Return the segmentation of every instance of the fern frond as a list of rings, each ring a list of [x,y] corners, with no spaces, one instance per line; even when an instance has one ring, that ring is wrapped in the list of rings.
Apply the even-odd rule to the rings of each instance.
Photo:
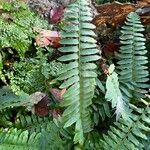
[[[92,131],[89,135],[85,142],[84,146],[85,150],[104,150],[103,147],[102,140],[101,142],[102,137],[103,136],[99,134],[98,131]]]
[[[59,50],[60,52],[65,53],[59,60],[68,63],[64,69],[61,73],[58,79],[61,80],[65,80],[63,84],[59,88],[67,88],[67,92],[64,94],[62,103],[61,104],[62,107],[67,107],[63,114],[63,120],[65,123],[64,127],[68,127],[75,123],[75,133],[74,142],[77,143],[83,144],[84,138],[84,133],[91,131],[91,122],[89,110],[89,107],[92,103],[91,99],[93,98],[95,85],[95,79],[97,75],[95,71],[96,65],[92,62],[97,60],[101,57],[97,55],[98,51],[96,41],[93,37],[96,36],[92,30],[96,27],[88,21],[92,21],[92,15],[90,11],[89,5],[89,1],[85,0],[79,0],[75,3],[70,5],[64,14],[64,18],[67,25],[63,28],[63,32],[61,34],[62,39],[61,42],[62,46]]]
[[[14,126],[16,128],[24,130],[28,130],[30,133],[35,132],[41,132],[41,130],[43,130],[47,128],[47,125],[50,121],[50,117],[42,117],[42,118],[35,115],[30,115],[32,116],[26,115],[22,115],[17,118],[15,123]]]
[[[109,150],[107,149],[116,150],[129,150],[127,149],[139,150],[139,148],[144,149],[144,145],[139,141],[144,140],[148,142],[147,135],[150,134],[150,125],[149,127],[150,121],[150,107],[148,107],[144,109],[140,108],[137,108],[135,109],[135,113],[132,113],[130,121],[125,121],[122,119],[121,119],[112,126],[111,125],[110,130],[107,135],[104,135],[104,139],[103,143],[104,145],[104,149]]]
[[[118,57],[119,59],[118,63],[118,67],[119,81],[123,83],[121,87],[122,90],[126,96],[127,97],[131,97],[136,95],[136,97],[141,98],[143,94],[147,93],[148,92],[144,89],[148,87],[150,87],[145,83],[150,79],[148,78],[149,74],[145,65],[148,63],[147,58],[145,55],[147,52],[147,50],[145,50],[145,42],[146,40],[141,32],[144,31],[144,27],[141,23],[139,16],[134,12],[132,12],[128,14],[127,21],[125,22],[125,26],[122,27],[121,34],[122,32],[121,38],[120,36],[122,46],[121,47],[119,51]],[[126,89],[130,89],[131,90],[126,90]]]
[[[95,99],[94,97],[93,104],[91,106],[91,110],[93,114],[93,120],[95,124],[95,125],[99,125],[97,124],[102,121],[103,122],[108,116],[110,119],[111,115],[111,112],[109,104],[105,99],[105,101],[103,100],[100,101],[99,99],[102,97],[98,97]]]
[[[29,95],[23,92],[21,92],[17,95],[14,94],[8,87],[4,86],[4,87],[0,89],[0,110],[4,110],[3,109],[15,106],[15,107],[20,106],[24,106],[24,105],[29,103],[30,101]]]
[[[58,150],[56,149],[63,150],[70,150],[73,145],[72,135],[71,133],[73,132],[71,128],[71,130],[66,129],[68,130],[63,129],[62,126],[57,123],[57,125],[52,121],[49,120],[49,123],[47,120],[45,127],[43,127],[42,125],[41,130],[33,130],[31,133],[31,130],[21,129],[17,130],[19,129],[14,128],[8,129],[9,128],[3,129],[1,127],[0,134],[0,149],[3,150]]]
[[[12,109],[8,108],[9,109],[5,109],[1,111],[0,112],[0,119],[1,117],[0,122],[0,126],[4,128],[12,127],[13,125],[12,119],[13,120],[12,118],[14,118],[14,114],[12,113]]]
[[[56,125],[54,122],[50,121],[47,125],[45,129],[41,130],[41,134],[40,147],[41,150],[70,150],[73,145],[73,141],[72,136],[73,130],[64,129],[60,124],[60,122]]]
[[[39,144],[40,136],[42,135],[34,133],[30,135],[29,135],[28,131],[24,131],[15,129],[1,129],[0,132],[0,149],[3,150],[39,150]]]
[[[120,90],[118,78],[118,74],[115,72],[114,71],[115,67],[112,63],[112,66],[111,64],[108,70],[109,74],[107,75],[106,86],[107,91],[106,92],[105,98],[109,101],[111,102],[112,108],[116,108],[116,112],[115,110],[116,116],[117,121],[122,114],[122,116],[126,121],[129,117],[129,108],[126,101],[124,101],[122,94]]]

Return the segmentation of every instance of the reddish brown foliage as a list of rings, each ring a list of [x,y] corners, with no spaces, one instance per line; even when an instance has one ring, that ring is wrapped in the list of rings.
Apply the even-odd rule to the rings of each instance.
[[[64,6],[60,5],[62,6],[55,7],[50,10],[50,23],[54,23],[53,24],[60,22],[60,20],[61,20],[64,13]]]
[[[45,97],[40,100],[42,101],[40,101],[36,104],[34,106],[35,114],[41,117],[43,117],[47,115],[48,115],[49,111],[49,106],[48,105],[50,102],[50,100],[48,96],[45,96]]]
[[[124,4],[117,2],[110,3],[97,6],[96,7],[96,8],[99,13],[94,19],[93,22],[96,26],[99,26],[103,24],[110,24],[114,26],[115,26],[123,24],[124,21],[127,16],[130,12],[135,11],[140,8],[144,10],[144,9],[149,7],[150,9],[150,0],[140,0],[142,1],[138,1],[137,4],[133,4],[127,3]],[[142,22],[145,24],[150,24],[150,19],[149,14],[140,12],[139,11],[139,15],[141,15]]]
[[[57,119],[62,113],[60,109],[58,107],[56,110],[55,108],[52,112],[52,114],[53,118]]]
[[[119,47],[119,43],[118,43],[113,40],[109,40],[111,41],[108,41],[102,49],[102,51],[106,58],[107,57],[114,57],[116,52],[118,51]]]
[[[50,89],[51,94],[53,95],[58,102],[60,102],[62,99],[63,94],[66,92],[66,89],[62,89],[62,90],[55,88],[51,88],[53,89]]]
[[[33,29],[34,32],[38,32],[40,34],[36,37],[35,41],[36,39],[36,44],[41,47],[45,47],[50,45],[51,46],[55,48],[59,48],[60,46],[60,36],[58,32],[56,31],[47,30],[36,28]]]

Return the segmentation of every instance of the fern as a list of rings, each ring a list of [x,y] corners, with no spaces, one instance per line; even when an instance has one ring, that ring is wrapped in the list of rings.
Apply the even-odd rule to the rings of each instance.
[[[92,131],[89,135],[85,142],[84,148],[86,149],[84,150],[103,150],[103,145],[101,139],[102,139],[102,135],[101,137],[100,134],[95,130],[96,131]]]
[[[62,119],[65,123],[64,127],[68,127],[75,123],[75,133],[74,142],[77,143],[79,142],[82,145],[84,141],[84,133],[91,131],[91,122],[89,110],[89,106],[92,104],[92,100],[94,93],[95,84],[95,79],[97,75],[95,71],[96,65],[91,62],[98,60],[100,57],[97,55],[98,51],[95,38],[94,40],[95,33],[92,30],[96,28],[93,24],[89,23],[92,19],[92,15],[89,6],[89,2],[85,0],[79,0],[75,3],[70,5],[64,15],[65,20],[67,25],[63,28],[63,32],[61,34],[62,39],[61,42],[62,46],[59,51],[66,54],[59,58],[59,62],[60,61],[68,63],[63,71],[62,70],[58,79],[61,80],[65,80],[63,84],[59,88],[67,88],[67,92],[64,94],[62,103],[61,104],[62,107],[67,107],[63,114]]]
[[[81,150],[140,150],[149,149],[150,133],[150,110],[149,103],[140,98],[148,91],[144,90],[149,87],[146,83],[148,80],[148,73],[146,65],[147,61],[145,46],[145,39],[141,31],[145,31],[137,14],[132,12],[128,15],[126,25],[122,27],[121,46],[118,55],[118,64],[117,68],[118,74],[114,72],[114,64],[108,69],[106,83],[104,77],[101,83],[99,79],[103,76],[96,72],[97,65],[94,62],[100,58],[98,49],[96,43],[94,30],[95,26],[90,22],[93,20],[89,0],[77,0],[76,2],[66,6],[63,22],[61,36],[61,48],[58,48],[62,55],[58,60],[62,62],[50,61],[51,50],[39,48],[33,58],[21,58],[21,60],[15,60],[11,66],[2,66],[5,62],[4,54],[8,47],[12,50],[17,50],[18,54],[17,58],[23,57],[31,43],[31,38],[34,37],[31,28],[35,21],[30,20],[36,15],[31,13],[27,7],[23,5],[18,5],[18,2],[14,2],[12,6],[7,3],[2,6],[0,21],[0,27],[8,24],[8,30],[0,29],[2,36],[0,43],[2,50],[0,53],[0,77],[3,78],[3,72],[8,82],[8,86],[0,88],[0,115],[1,119],[0,124],[0,149],[5,150],[72,150],[70,149]],[[61,82],[60,88],[66,89],[64,94],[55,92],[63,98],[58,102],[50,98],[50,109],[57,108],[63,113],[56,120],[50,115],[42,118],[27,112],[25,109],[32,110],[33,108],[45,95],[49,97],[51,86],[51,82],[55,77],[59,80],[54,80],[57,86]],[[140,103],[138,108],[131,104],[127,100],[135,96],[145,103]],[[110,110],[110,103],[115,111],[118,122],[114,122],[114,118],[112,115],[113,110]],[[11,14],[7,21],[5,14]],[[19,43],[19,30],[22,38]],[[44,107],[37,109],[43,111]],[[14,37],[14,43],[10,39]],[[7,36],[7,33],[14,36]],[[142,106],[146,104],[146,109]],[[130,105],[131,113],[128,108]],[[15,15],[12,19],[11,15]],[[138,94],[139,89],[141,95]],[[26,16],[23,21],[23,16]],[[16,26],[17,30],[14,30]]]
[[[41,130],[43,130],[47,128],[47,124],[49,123],[51,117],[49,116],[50,117],[45,117],[41,118],[35,115],[30,115],[32,116],[26,115],[21,115],[18,117],[17,118],[14,124],[14,127],[24,130],[28,130],[30,133],[35,132],[41,132]]]
[[[48,85],[51,80],[57,77],[59,72],[64,66],[62,63],[54,61],[49,62],[48,57],[50,55],[49,52],[46,54],[42,54],[44,53],[41,48],[40,50],[39,50],[41,54],[37,53],[37,57],[36,57],[29,59],[24,59],[19,62],[15,62],[12,66],[7,72],[6,75],[7,77],[10,81],[9,85],[13,92],[17,93],[22,90],[23,91],[29,94],[33,93],[37,91],[45,91]]]
[[[13,115],[12,109],[8,108],[9,109],[4,109],[4,110],[0,112],[0,119],[1,117],[0,122],[0,126],[4,128],[12,127],[13,125],[12,119],[13,120],[12,118],[14,118],[14,113]]]
[[[115,67],[113,64],[109,66],[108,72],[109,72],[107,76],[106,85],[106,89],[107,89],[105,97],[107,100],[111,102],[112,108],[116,108],[116,112],[115,110],[116,116],[117,121],[120,116],[121,116],[126,120],[128,119],[130,110],[129,109],[128,105],[126,101],[124,101],[122,94],[120,90],[118,78],[118,74],[114,72]]]
[[[104,145],[104,149],[109,150],[107,149],[116,150],[126,150],[131,149],[135,150],[144,149],[144,145],[139,141],[143,140],[148,141],[147,136],[150,132],[150,125],[149,127],[150,121],[150,107],[148,107],[144,109],[135,107],[135,113],[132,113],[131,117],[130,115],[130,121],[125,121],[122,119],[119,120],[119,122],[116,122],[115,125],[110,127],[110,131],[108,131],[108,135],[104,135],[104,139],[103,143]]]
[[[36,132],[32,132],[32,134],[30,131],[26,130],[19,129],[19,130],[15,128],[7,129],[1,129],[0,132],[0,149],[3,150],[45,150],[58,150],[56,149],[62,150],[67,149],[65,150],[70,150],[73,145],[72,139],[69,129],[68,131],[63,129],[62,128],[60,125],[58,126],[53,122],[49,120],[49,122],[45,122],[48,124],[45,127],[38,131],[37,129]]]
[[[97,123],[101,123],[102,120],[104,122],[107,117],[111,118],[109,117],[111,117],[111,112],[110,107],[108,103],[109,102],[107,102],[104,100],[99,100],[103,98],[99,97],[96,97],[96,100],[94,97],[93,102],[93,103],[91,107],[91,109],[93,116],[92,115],[93,119],[93,120],[96,126],[99,124]]]
[[[34,150],[39,150],[39,144],[40,136],[42,135],[34,133],[30,135],[29,135],[28,131],[24,131],[15,129],[8,129],[10,130],[5,129],[1,129],[0,132],[0,149],[3,150],[31,150],[31,149]]]
[[[91,113],[93,114],[92,117],[94,122],[97,127],[98,123],[101,123],[101,121],[104,122],[108,116],[110,119],[111,115],[111,111],[110,106],[108,101],[106,101],[104,95],[105,97],[104,93],[105,95],[105,88],[101,81],[97,78],[96,80],[96,84],[97,86],[95,90],[95,94],[93,100],[93,102],[91,106]]]
[[[147,58],[145,55],[147,52],[147,50],[145,50],[145,40],[144,35],[140,32],[144,31],[144,28],[140,21],[139,17],[136,13],[132,12],[128,14],[126,25],[122,27],[121,34],[122,32],[121,38],[120,36],[122,46],[121,47],[119,51],[118,58],[119,58],[118,65],[118,69],[119,79],[122,84],[121,89],[126,97],[132,98],[130,97],[135,96],[139,98],[143,96],[143,94],[147,93],[148,92],[144,89],[148,87],[150,87],[145,83],[149,80],[148,78],[149,74],[145,65],[148,63]],[[126,90],[129,89],[131,90]]]
[[[45,150],[70,150],[73,145],[73,142],[71,133],[73,133],[73,130],[67,130],[63,129],[60,123],[58,121],[57,126],[54,122],[50,122],[46,125],[48,126],[41,132],[42,134],[42,135],[40,143],[40,149]]]
[[[4,87],[0,89],[0,110],[4,110],[3,109],[15,106],[15,107],[20,106],[24,106],[24,105],[29,103],[30,101],[29,95],[23,92],[21,92],[17,95],[15,95],[8,87]]]

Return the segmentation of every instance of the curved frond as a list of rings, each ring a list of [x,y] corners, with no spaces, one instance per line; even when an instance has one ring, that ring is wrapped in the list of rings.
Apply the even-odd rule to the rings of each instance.
[[[91,122],[89,110],[89,107],[92,103],[91,99],[93,98],[95,85],[95,79],[97,75],[95,71],[96,65],[92,62],[99,59],[97,46],[96,44],[96,40],[94,39],[95,35],[92,30],[96,27],[89,22],[92,20],[92,14],[89,5],[89,1],[85,0],[78,0],[76,3],[69,5],[64,15],[64,18],[67,25],[63,28],[63,32],[61,33],[62,39],[61,41],[62,47],[58,50],[65,54],[58,59],[66,63],[67,63],[66,68],[63,69],[58,79],[61,80],[65,80],[59,88],[66,88],[67,90],[63,97],[63,100],[61,104],[62,107],[67,107],[63,114],[63,120],[65,123],[64,127],[68,127],[75,123],[75,133],[74,142],[77,143],[83,144],[84,138],[84,133],[91,131]]]
[[[135,96],[139,98],[143,96],[143,95],[148,92],[144,89],[148,87],[150,87],[145,83],[150,79],[148,78],[149,74],[147,68],[145,65],[148,63],[147,58],[145,55],[147,52],[147,50],[145,50],[145,42],[146,40],[141,32],[145,31],[144,30],[144,26],[141,23],[139,16],[134,12],[132,12],[128,14],[127,21],[125,22],[125,26],[122,27],[121,34],[121,38],[120,36],[122,46],[121,47],[119,51],[118,58],[119,59],[118,64],[118,69],[119,79],[122,83],[121,89],[125,96],[130,98],[133,96]],[[127,88],[131,90],[126,91]]]
[[[0,149],[3,150],[39,150],[39,144],[40,134],[32,133],[34,134],[29,135],[28,131],[24,131],[15,129],[1,129],[0,132]]]
[[[17,95],[14,94],[8,87],[4,86],[4,87],[0,89],[0,110],[4,110],[3,109],[15,106],[15,107],[20,106],[24,106],[26,104],[30,102],[30,100],[29,95],[23,92],[21,92]]]
[[[70,150],[73,145],[72,139],[71,135],[72,131],[63,129],[59,124],[59,126],[54,123],[55,122],[49,121],[45,127],[40,130],[41,131],[36,130],[36,132],[32,132],[31,134],[31,131],[19,129],[19,130],[15,128],[7,129],[1,129],[0,132],[0,149],[3,150],[58,150],[56,149],[63,150]]]

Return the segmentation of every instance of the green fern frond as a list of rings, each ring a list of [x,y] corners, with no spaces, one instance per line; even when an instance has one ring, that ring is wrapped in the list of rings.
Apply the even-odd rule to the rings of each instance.
[[[14,115],[12,111],[12,109],[8,108],[9,109],[5,109],[1,111],[0,112],[0,119],[1,117],[0,122],[0,126],[4,128],[12,127],[13,126],[13,122],[12,121],[14,117]]]
[[[41,131],[40,149],[41,150],[70,150],[73,145],[73,141],[72,136],[73,130],[64,129],[60,124],[60,121],[57,125],[53,122],[51,121],[48,123],[47,124],[46,128]]]
[[[102,137],[103,136],[99,134],[98,131],[92,131],[88,136],[88,137],[85,142],[84,146],[85,150],[104,150],[103,147],[102,140],[101,142]]]
[[[91,11],[89,7],[89,1],[85,0],[79,0],[75,3],[70,5],[64,14],[64,18],[67,25],[63,28],[63,32],[61,34],[62,39],[61,42],[62,46],[59,50],[60,52],[65,53],[59,60],[68,63],[64,69],[61,73],[58,79],[61,80],[65,80],[63,84],[59,88],[67,88],[67,92],[64,94],[62,103],[61,104],[62,107],[67,107],[63,114],[63,120],[65,123],[64,127],[68,127],[75,123],[75,133],[74,142],[77,143],[83,144],[84,138],[84,133],[91,131],[91,122],[89,110],[89,106],[92,104],[92,100],[94,93],[95,84],[95,79],[97,75],[95,71],[96,65],[92,62],[101,58],[97,54],[99,50],[97,49],[96,40],[92,37],[96,36],[92,30],[96,27],[89,22],[92,20],[92,15]]]
[[[147,135],[150,134],[150,125],[149,127],[150,121],[150,107],[148,107],[144,109],[140,108],[136,108],[134,114],[133,112],[130,118],[132,119],[129,121],[125,121],[122,119],[119,120],[119,122],[116,122],[115,125],[110,127],[110,130],[107,135],[104,135],[104,139],[103,143],[104,145],[104,149],[109,150],[107,149],[116,150],[129,150],[127,149],[139,150],[139,148],[142,150],[144,150],[144,145],[139,141],[144,140],[148,142]]]
[[[0,149],[3,150],[39,150],[39,144],[40,136],[42,135],[34,133],[30,135],[29,135],[28,131],[24,131],[15,129],[1,129],[0,132]]]
[[[29,130],[23,129],[19,129],[19,130],[15,128],[7,129],[9,128],[3,129],[1,127],[0,134],[0,149],[3,150],[55,150],[59,149],[60,150],[70,150],[73,145],[72,134],[71,134],[73,131],[63,129],[61,125],[58,125],[60,123],[55,124],[55,123],[49,120],[50,121],[46,121],[46,124],[44,128],[42,125],[41,130],[38,130],[31,132],[30,128]]]
[[[17,95],[14,94],[8,87],[4,86],[4,87],[0,89],[0,110],[4,110],[3,109],[15,106],[15,107],[20,106],[24,106],[24,105],[29,103],[30,101],[29,95],[23,92],[21,92]]]
[[[121,34],[122,32],[121,38],[120,36],[122,46],[121,47],[119,51],[118,58],[119,59],[118,63],[118,67],[119,81],[123,83],[121,87],[121,89],[127,97],[132,97],[133,95],[139,98],[147,92],[144,88],[150,87],[145,83],[149,80],[148,78],[149,74],[145,65],[148,63],[147,58],[145,55],[147,52],[147,50],[145,50],[145,42],[146,40],[141,32],[144,31],[144,27],[141,23],[139,16],[134,12],[132,12],[128,14],[127,21],[125,22],[125,26],[122,27]],[[131,90],[126,90],[126,89],[130,89]]]
[[[93,102],[93,104],[91,106],[91,111],[93,114],[93,120],[96,126],[97,124],[98,126],[98,123],[102,121],[103,122],[108,116],[110,119],[111,115],[111,112],[110,107],[108,102],[103,100],[99,100],[101,99],[101,97],[97,97],[96,100],[94,97]]]
[[[26,115],[23,115],[19,116],[16,120],[15,125],[14,123],[14,127],[24,130],[28,130],[30,133],[35,132],[41,132],[41,130],[43,130],[47,128],[47,125],[50,121],[50,116],[48,117],[42,117],[42,118],[35,115],[30,115],[32,116]]]
[[[108,70],[109,74],[107,75],[106,86],[107,91],[106,92],[105,98],[109,101],[111,102],[112,108],[115,108],[116,109],[115,114],[116,112],[116,119],[118,120],[121,115],[126,121],[129,117],[129,111],[130,113],[129,108],[127,102],[125,101],[124,100],[121,92],[120,89],[118,78],[118,74],[115,72],[114,71],[115,67],[112,63],[112,66],[111,64]]]

